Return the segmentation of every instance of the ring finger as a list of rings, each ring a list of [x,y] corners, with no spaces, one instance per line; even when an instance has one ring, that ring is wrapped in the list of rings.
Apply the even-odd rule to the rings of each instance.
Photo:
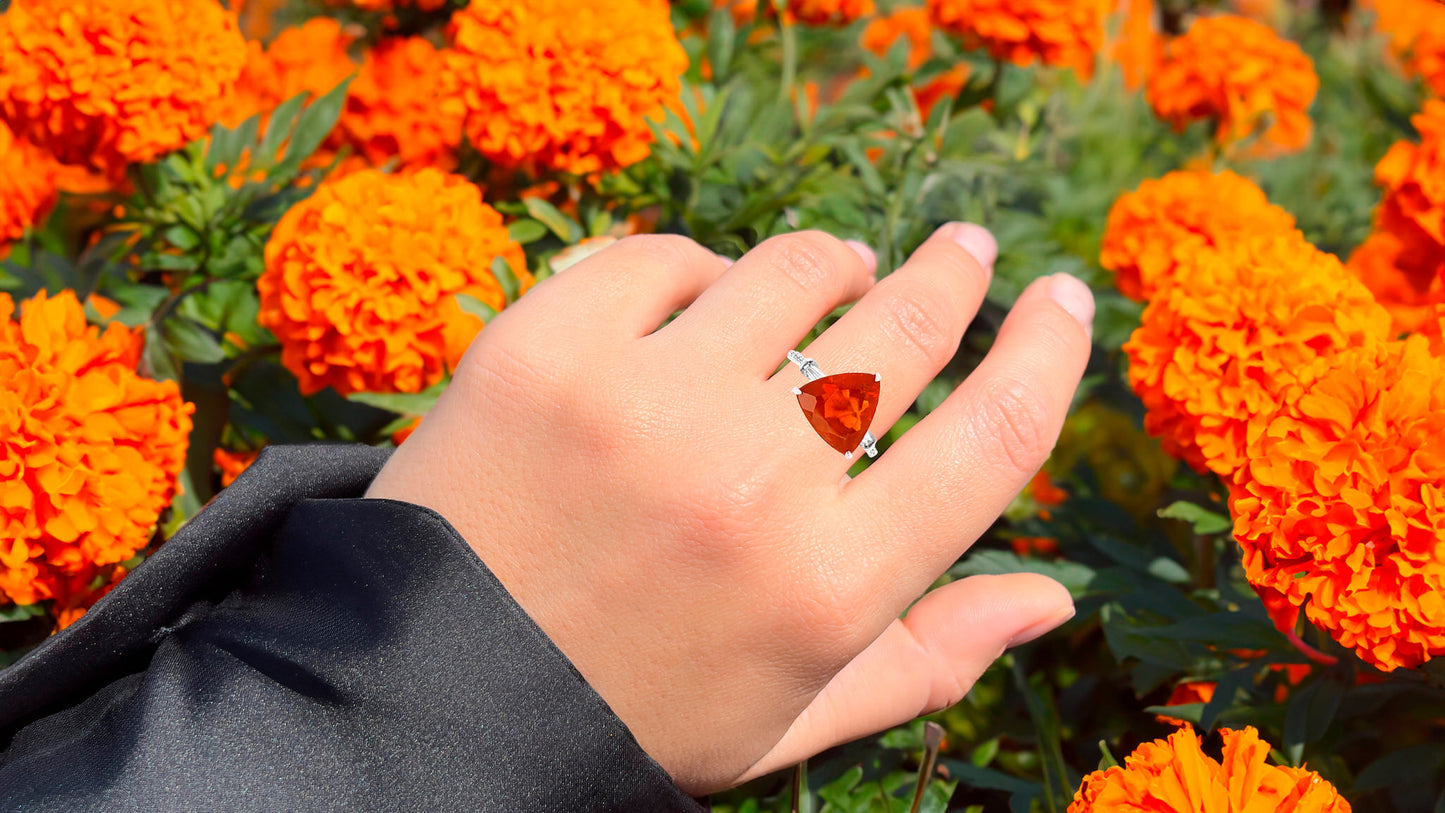
[[[871,430],[877,437],[905,412],[920,392],[952,358],[966,328],[980,306],[990,282],[997,246],[988,230],[970,223],[949,223],[937,230],[900,268],[876,284],[843,317],[809,345],[804,354],[815,360],[823,373],[870,372],[881,376],[879,399]],[[803,381],[797,366],[790,365],[775,375],[771,383],[780,399],[793,397],[790,391]],[[816,437],[801,421],[799,434],[820,457],[836,457],[840,468],[847,468],[848,461]]]

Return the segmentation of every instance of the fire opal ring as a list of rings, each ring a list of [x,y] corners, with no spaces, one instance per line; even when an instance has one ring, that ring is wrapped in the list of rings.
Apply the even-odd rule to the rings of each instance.
[[[877,456],[876,439],[868,430],[876,410],[880,390],[881,376],[869,373],[845,373],[825,376],[813,360],[805,357],[795,349],[787,353],[788,360],[797,365],[808,382],[801,387],[792,390],[809,422],[822,439],[848,459],[852,459],[854,450],[861,448],[870,458]]]

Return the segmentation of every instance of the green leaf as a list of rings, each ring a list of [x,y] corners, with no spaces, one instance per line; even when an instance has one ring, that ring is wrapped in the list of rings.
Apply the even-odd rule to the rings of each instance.
[[[163,527],[163,533],[166,538],[173,536],[190,518],[195,516],[203,507],[199,495],[200,490],[195,481],[191,467],[187,467],[181,471],[178,477],[178,488],[171,504],[171,515]],[[207,466],[207,476],[209,476],[209,466]]]
[[[272,166],[275,162],[277,152],[282,144],[290,134],[310,91],[303,91],[282,102],[273,112],[261,142],[253,154],[251,164],[258,169]]]
[[[344,106],[349,87],[354,77],[348,77],[331,90],[308,105],[299,118],[282,162],[283,167],[293,171],[321,145],[334,128]]]
[[[12,259],[0,263],[0,287],[10,291],[16,299],[28,298],[44,288],[52,297],[63,290],[74,290],[83,300],[93,286],[93,279],[88,279],[79,267],[68,258],[42,249],[31,252],[27,263],[19,263]]]
[[[111,319],[127,326],[134,327],[147,323],[157,309],[171,294],[168,290],[160,286],[137,284],[123,284],[113,291],[107,290],[102,293],[123,306]]]
[[[171,245],[184,251],[193,250],[202,243],[194,231],[181,225],[176,225],[165,230],[163,236]]]
[[[732,88],[728,87],[708,101],[696,123],[696,136],[705,155],[709,152],[709,148],[714,142],[722,117],[732,93]]]
[[[245,148],[253,144],[259,131],[260,113],[250,117],[235,128],[226,128],[218,124],[212,126],[210,145],[206,155],[204,167],[208,175],[213,176],[218,167],[224,166],[228,172],[234,170]]]
[[[197,257],[189,253],[153,253],[143,258],[144,265],[154,270],[190,272],[195,271],[199,266],[199,261]]]
[[[225,358],[225,351],[212,333],[202,326],[188,319],[172,317],[165,320],[161,327],[161,335],[171,351],[182,360],[205,364],[218,362]]]
[[[1333,670],[1326,673],[1292,697],[1287,709],[1283,733],[1284,750],[1294,765],[1302,764],[1304,746],[1317,740],[1327,732],[1341,704],[1347,689],[1345,682],[1337,677]]]
[[[1410,782],[1426,782],[1433,785],[1445,763],[1445,744],[1429,743],[1405,748],[1385,755],[1368,765],[1356,778],[1354,788],[1360,792],[1393,787]]]
[[[847,808],[851,806],[851,793],[861,782],[863,775],[863,769],[859,766],[854,766],[836,779],[818,790],[818,798],[827,805],[833,805]]]
[[[490,270],[501,286],[508,303],[516,300],[520,290],[519,283],[510,266],[505,258],[498,256],[492,261]]]
[[[1175,705],[1153,705],[1145,707],[1144,712],[1180,719],[1198,725],[1200,720],[1205,703],[1194,702]]]
[[[487,304],[470,295],[458,293],[456,299],[459,306],[463,312],[476,316],[482,320],[484,324],[489,323],[498,313]]]
[[[708,61],[716,80],[720,80],[725,77],[732,62],[736,40],[736,27],[731,13],[727,8],[718,7],[710,14],[706,29],[708,33],[707,50]]]
[[[993,737],[975,747],[970,755],[970,763],[980,767],[987,767],[999,754],[1001,737]]]
[[[1187,646],[1180,642],[1153,636],[1153,628],[1141,625],[1129,617],[1118,605],[1110,604],[1101,609],[1102,627],[1110,649],[1118,659],[1136,658],[1146,663],[1176,671],[1187,671],[1193,666],[1194,657]]]
[[[997,770],[954,759],[942,758],[939,763],[948,770],[949,776],[972,788],[990,790],[996,790],[1031,796],[1041,795],[1041,788],[1039,784],[1010,775]]]
[[[509,225],[509,234],[512,240],[522,245],[527,245],[544,237],[549,232],[548,228],[538,221],[530,219],[519,219]]]
[[[180,366],[164,336],[156,326],[150,324],[145,330],[145,343],[141,360],[141,372],[151,378],[158,380],[180,380]]]
[[[1177,501],[1157,512],[1160,518],[1176,519],[1188,522],[1192,525],[1195,533],[1201,535],[1209,535],[1221,533],[1232,528],[1233,524],[1229,517],[1209,510],[1197,504],[1186,501]]]
[[[571,245],[580,241],[585,235],[582,226],[542,198],[530,197],[522,199],[530,216],[543,224],[567,244]]]
[[[978,550],[969,554],[965,559],[949,570],[949,574],[956,578],[985,574],[1002,574],[1028,572],[1045,575],[1061,583],[1076,597],[1082,596],[1095,576],[1095,571],[1086,565],[1065,560],[1046,560],[1020,557],[1010,552],[987,550]]]
[[[1171,558],[1161,556],[1151,561],[1146,569],[1148,573],[1163,581],[1174,584],[1188,584],[1192,578],[1187,570],[1178,562]]]
[[[1179,620],[1174,623],[1149,629],[1143,632],[1157,638],[1191,642],[1220,649],[1263,649],[1271,651],[1287,651],[1289,644],[1273,625],[1265,618],[1236,611],[1222,611],[1209,613]]]
[[[34,604],[18,604],[0,607],[0,623],[22,621],[46,615],[46,611],[43,605],[36,603]]]
[[[1253,664],[1233,671],[1217,681],[1214,694],[1202,709],[1197,722],[1203,728],[1212,730],[1217,720],[1234,702],[1236,696],[1240,690],[1247,690],[1253,683],[1255,673],[1260,669],[1258,665]]]
[[[935,779],[929,783],[925,790],[924,796],[919,808],[919,813],[945,813],[959,783]]]
[[[420,417],[427,414],[445,389],[447,383],[443,381],[418,393],[354,393],[347,396],[348,400],[405,415]]]

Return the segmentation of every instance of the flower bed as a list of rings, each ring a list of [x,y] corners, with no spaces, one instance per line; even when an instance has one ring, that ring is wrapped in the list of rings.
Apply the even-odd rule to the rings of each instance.
[[[328,439],[399,445],[426,414],[470,341],[533,285],[627,234],[673,231],[733,257],[775,234],[813,227],[872,245],[886,275],[941,222],[972,219],[995,232],[1002,248],[989,298],[954,359],[879,447],[931,412],[981,358],[1018,293],[1037,276],[1068,270],[1093,286],[1099,303],[1089,372],[1052,461],[947,578],[1019,570],[1048,574],[1070,588],[1080,612],[1059,632],[1006,653],[962,703],[931,717],[947,732],[921,809],[1083,811],[1428,810],[1445,798],[1445,670],[1445,177],[1445,18],[1436,0],[1374,0],[1304,6],[1268,0],[1153,5],[1149,0],[758,0],[232,1],[13,0],[0,19],[0,540],[0,666],[77,619],[270,445]],[[814,758],[804,779],[814,811],[906,810],[926,733],[921,721]],[[716,811],[790,810],[794,779],[771,775],[713,798]]]

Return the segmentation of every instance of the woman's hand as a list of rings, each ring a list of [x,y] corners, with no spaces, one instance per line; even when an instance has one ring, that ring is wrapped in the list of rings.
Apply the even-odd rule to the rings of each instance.
[[[1062,624],[1073,612],[1068,592],[1052,580],[1029,574],[969,578],[935,590],[899,617],[988,527],[1048,457],[1088,357],[1093,301],[1085,285],[1063,274],[1040,279],[1021,296],[985,360],[952,395],[852,481],[846,473],[851,463],[814,433],[791,390],[806,380],[784,357],[830,310],[856,298],[855,306],[805,350],[825,373],[880,373],[882,394],[871,431],[881,437],[953,355],[988,286],[997,247],[981,227],[950,223],[929,239],[904,266],[875,285],[872,252],[813,231],[770,239],[732,265],[682,236],[628,237],[541,284],[494,320],[474,342],[441,401],[375,480],[367,495],[427,505],[449,520],[520,603],[684,790],[701,795],[789,765],[816,752],[955,703],[1002,650]]]

